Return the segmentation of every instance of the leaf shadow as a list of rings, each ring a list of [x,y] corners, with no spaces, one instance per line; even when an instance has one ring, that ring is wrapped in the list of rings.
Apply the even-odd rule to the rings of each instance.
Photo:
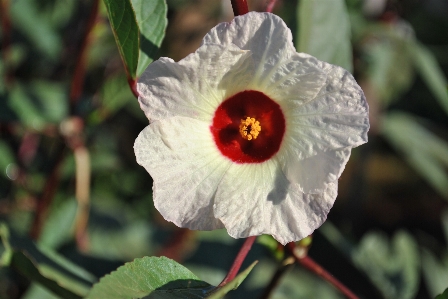
[[[171,281],[160,287],[156,289],[149,295],[142,298],[143,299],[177,299],[175,298],[184,299],[202,299],[206,297],[215,287],[203,281],[198,280],[184,279],[179,279]]]

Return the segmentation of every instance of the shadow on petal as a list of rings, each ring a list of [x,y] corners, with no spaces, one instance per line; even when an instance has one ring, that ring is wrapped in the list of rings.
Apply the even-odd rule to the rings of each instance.
[[[274,187],[269,193],[267,197],[268,201],[271,201],[274,205],[278,205],[279,204],[284,200],[285,200],[289,189],[290,183],[285,176],[280,168],[279,167],[276,171],[275,178]]]

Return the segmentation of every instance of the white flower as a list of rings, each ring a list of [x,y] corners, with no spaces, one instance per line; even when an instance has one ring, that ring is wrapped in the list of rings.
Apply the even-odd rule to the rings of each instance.
[[[272,14],[252,12],[236,18],[230,23],[220,23],[207,34],[198,50],[177,63],[168,58],[161,58],[149,66],[139,81],[138,86],[140,106],[150,120],[150,125],[141,132],[134,145],[138,163],[145,167],[154,180],[153,195],[155,206],[165,218],[178,226],[202,230],[211,230],[225,227],[232,237],[239,238],[268,233],[283,244],[305,238],[323,223],[337,196],[337,182],[353,148],[367,141],[368,121],[368,107],[362,91],[350,73],[339,67],[320,61],[309,55],[296,52],[292,42],[291,32],[280,18]]]

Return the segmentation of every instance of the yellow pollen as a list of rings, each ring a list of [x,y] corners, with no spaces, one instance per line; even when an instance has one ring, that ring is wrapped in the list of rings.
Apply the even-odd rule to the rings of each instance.
[[[248,117],[244,120],[242,119],[239,127],[239,131],[241,135],[244,139],[249,140],[256,139],[261,131],[261,127],[259,122],[254,118]]]

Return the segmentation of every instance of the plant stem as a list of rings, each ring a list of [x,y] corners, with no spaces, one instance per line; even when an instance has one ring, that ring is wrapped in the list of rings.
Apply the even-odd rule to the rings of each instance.
[[[128,78],[128,83],[131,90],[135,97],[138,98],[139,96],[139,94],[137,88],[137,82],[136,80],[131,78],[127,72],[126,71]]]
[[[277,1],[278,0],[269,0],[269,1],[266,7],[266,12],[272,13],[270,12],[272,12],[275,5]]]
[[[301,256],[296,249],[296,245],[293,242],[286,245],[286,246],[299,264],[300,264],[312,272],[318,275],[331,284],[336,288],[349,299],[359,299],[359,297],[357,296],[349,289],[327,271],[308,256]]]
[[[225,285],[233,279],[234,279],[247,255],[253,244],[256,239],[256,236],[252,236],[247,238],[244,242],[233,263],[229,271],[226,276],[223,280],[217,287],[221,287]]]
[[[249,12],[247,2],[247,0],[231,0],[231,2],[234,13],[235,16],[242,15],[243,15]]]

